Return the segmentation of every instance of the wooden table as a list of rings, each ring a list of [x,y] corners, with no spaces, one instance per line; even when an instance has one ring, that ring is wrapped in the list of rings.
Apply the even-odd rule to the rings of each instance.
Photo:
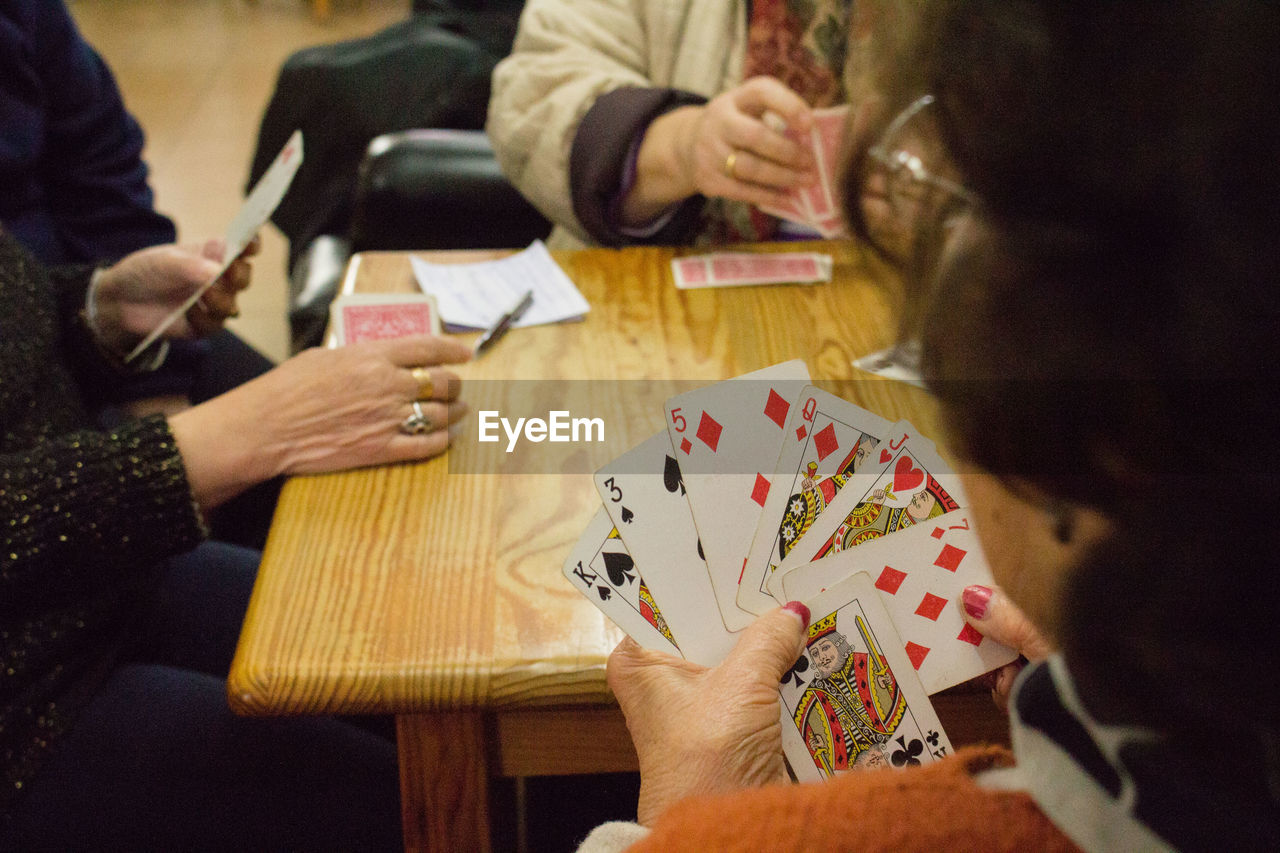
[[[429,462],[290,479],[283,491],[229,679],[230,704],[240,713],[255,715],[394,713],[397,717],[405,843],[408,849],[483,849],[489,845],[488,783],[490,778],[635,770],[636,758],[620,714],[605,683],[605,659],[622,635],[561,575],[562,562],[601,502],[588,475],[451,475],[444,457]],[[673,378],[711,382],[800,356],[816,379],[853,379],[852,359],[892,343],[891,295],[875,283],[890,279],[868,251],[851,244],[825,243],[807,247],[835,256],[832,283],[678,292],[671,282],[672,249],[587,250],[553,254],[593,307],[584,322],[516,330],[483,358],[460,369],[465,379],[556,379]],[[928,398],[916,388],[869,378],[843,386],[845,396],[891,420],[909,416],[925,435],[938,436]],[[954,743],[1007,739],[1007,729],[985,693],[954,691],[938,696],[938,710]],[[406,253],[369,253],[354,258],[343,289],[359,291],[413,291]],[[503,253],[451,252],[424,256],[438,262],[479,260]],[[660,399],[647,432],[633,436],[636,443],[663,425]],[[599,383],[599,388],[617,387],[620,399],[633,383]],[[795,245],[770,245],[757,251],[794,250]],[[627,399],[603,402],[625,408]]]

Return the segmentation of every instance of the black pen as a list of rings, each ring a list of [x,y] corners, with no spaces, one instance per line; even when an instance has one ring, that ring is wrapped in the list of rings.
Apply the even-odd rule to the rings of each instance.
[[[494,345],[523,315],[533,303],[533,291],[529,290],[524,293],[516,304],[499,318],[481,337],[477,342],[474,351],[476,358]]]

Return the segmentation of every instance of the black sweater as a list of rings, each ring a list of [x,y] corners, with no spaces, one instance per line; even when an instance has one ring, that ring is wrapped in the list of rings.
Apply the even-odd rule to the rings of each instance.
[[[159,416],[131,422],[109,432],[99,431],[91,414],[94,399],[119,377],[102,363],[77,318],[89,276],[89,269],[46,271],[10,237],[0,233],[0,774],[0,818],[37,771],[44,756],[109,672],[127,642],[131,619],[153,590],[160,560],[190,549],[204,537],[204,529],[167,421]]]

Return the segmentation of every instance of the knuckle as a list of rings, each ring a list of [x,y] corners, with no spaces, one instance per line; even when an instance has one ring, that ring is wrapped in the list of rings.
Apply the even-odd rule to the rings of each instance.
[[[756,157],[760,157],[762,152],[767,151],[772,139],[772,132],[763,123],[753,122],[743,130],[743,147]]]
[[[347,377],[352,387],[361,388],[384,388],[391,384],[392,374],[391,365],[385,360],[371,353],[361,353],[362,357],[357,358],[347,373]]]

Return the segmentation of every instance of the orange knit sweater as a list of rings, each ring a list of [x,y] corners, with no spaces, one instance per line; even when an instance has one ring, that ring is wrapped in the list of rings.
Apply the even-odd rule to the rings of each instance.
[[[670,853],[674,849],[784,853],[788,851],[887,850],[1073,851],[1079,849],[1044,816],[1026,793],[982,789],[970,777],[986,769],[1013,764],[1011,754],[1002,747],[963,748],[950,758],[927,767],[905,771],[877,770],[847,773],[821,784],[780,785],[723,795],[687,799],[668,810],[648,837],[629,849],[635,853]]]

